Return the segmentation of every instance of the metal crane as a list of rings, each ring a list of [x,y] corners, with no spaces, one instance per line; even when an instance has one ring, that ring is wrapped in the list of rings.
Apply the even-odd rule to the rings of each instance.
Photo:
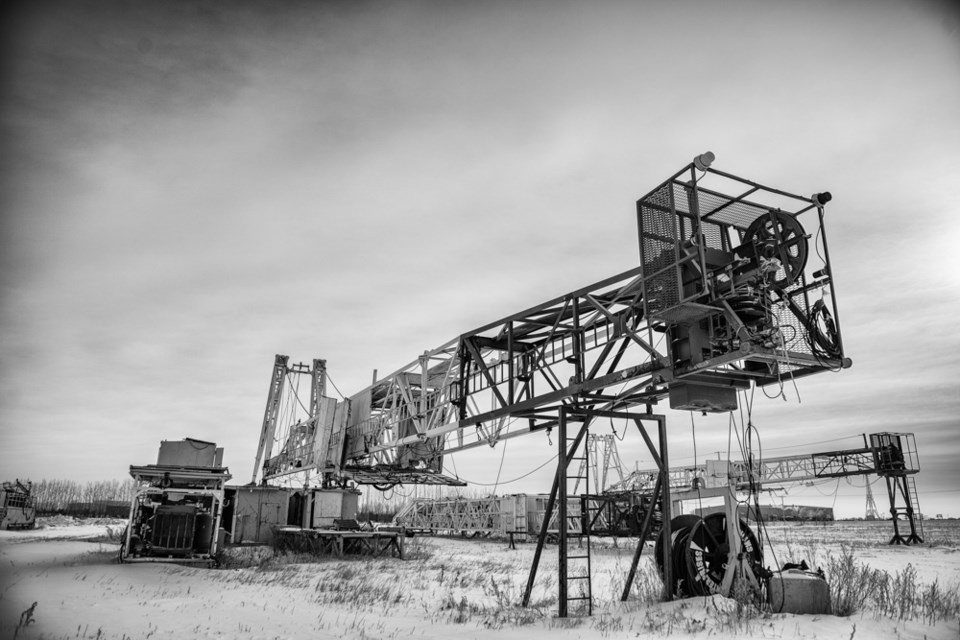
[[[637,201],[639,262],[626,270],[459,335],[340,402],[318,394],[307,417],[291,425],[278,425],[275,410],[289,370],[285,356],[277,356],[254,471],[254,480],[314,471],[329,485],[350,482],[384,487],[399,483],[430,484],[458,483],[444,473],[444,455],[541,431],[557,431],[558,467],[547,510],[558,506],[560,523],[566,522],[568,465],[575,460],[590,422],[598,418],[624,419],[635,425],[659,468],[661,501],[669,505],[666,418],[652,408],[667,399],[671,409],[724,412],[737,408],[737,391],[851,366],[843,348],[823,213],[831,194],[796,195],[713,168],[714,154],[707,151]],[[560,616],[567,615],[568,557],[560,551]],[[530,579],[532,583],[546,531],[542,531]],[[313,388],[321,388],[322,374],[315,369]],[[562,524],[559,536],[564,550],[567,532]]]
[[[713,154],[705,153],[638,202],[640,265],[458,336],[339,403],[324,396],[325,360],[290,367],[287,356],[277,356],[253,475],[269,478],[310,469],[360,483],[444,483],[442,455],[558,426],[561,411],[645,409],[668,397],[671,408],[725,412],[735,407],[737,390],[850,366],[843,350],[823,221],[828,192],[803,198],[711,168]],[[294,425],[277,426],[276,410],[287,375],[309,373],[313,379],[309,417]],[[815,232],[819,248],[811,252],[808,240]],[[278,453],[271,450],[278,435],[284,444]],[[809,216],[809,232],[799,221]]]

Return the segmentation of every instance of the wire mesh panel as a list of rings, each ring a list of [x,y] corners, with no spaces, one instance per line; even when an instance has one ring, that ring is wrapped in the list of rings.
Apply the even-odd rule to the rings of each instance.
[[[681,297],[680,279],[678,271],[680,232],[677,217],[673,208],[671,185],[667,182],[638,203],[638,208],[641,260],[643,268],[645,313],[649,316],[654,316],[679,304]]]

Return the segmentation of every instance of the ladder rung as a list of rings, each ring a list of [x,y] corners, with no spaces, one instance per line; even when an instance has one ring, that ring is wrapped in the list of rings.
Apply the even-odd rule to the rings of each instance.
[[[576,597],[568,597],[566,601],[589,600],[593,598],[590,596],[580,596]]]
[[[568,561],[569,560],[590,559],[590,555],[581,555],[577,556],[567,556]]]

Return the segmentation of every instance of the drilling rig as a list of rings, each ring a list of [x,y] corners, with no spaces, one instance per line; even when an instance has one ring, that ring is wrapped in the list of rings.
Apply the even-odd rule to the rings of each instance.
[[[310,473],[325,486],[460,483],[444,472],[444,455],[535,433],[553,433],[558,447],[557,467],[524,600],[528,601],[553,510],[559,513],[559,616],[577,601],[591,611],[588,537],[585,553],[567,553],[567,509],[569,482],[589,483],[584,442],[591,423],[598,418],[623,420],[635,426],[657,466],[653,498],[663,506],[666,554],[670,555],[670,484],[665,415],[653,410],[663,400],[678,411],[729,412],[738,409],[738,392],[852,366],[844,353],[824,219],[829,192],[801,196],[715,169],[714,154],[706,151],[637,201],[639,262],[627,270],[459,335],[340,402],[325,395],[326,362],[290,366],[285,355],[276,358],[253,474],[254,482]],[[289,425],[277,418],[284,388],[302,374],[311,378],[309,412]],[[671,584],[670,565],[666,565],[665,585]],[[570,476],[570,464],[585,470]],[[633,567],[644,545],[641,536]]]

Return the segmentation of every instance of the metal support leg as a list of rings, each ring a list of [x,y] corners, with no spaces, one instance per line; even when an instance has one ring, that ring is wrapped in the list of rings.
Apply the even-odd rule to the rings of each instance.
[[[670,492],[668,447],[666,429],[666,420],[664,416],[656,416],[658,427],[660,457],[659,466],[663,492],[663,505],[662,509],[663,521],[662,533],[664,540],[662,547],[664,554],[664,600],[669,601],[673,599],[673,593],[671,587],[673,583],[672,556],[672,533],[671,529],[672,509]]]
[[[663,598],[670,601],[674,596],[671,589],[672,581],[672,551],[671,510],[666,431],[666,421],[664,416],[650,414],[646,416],[631,416],[642,436],[659,470],[652,498],[651,510],[645,516],[640,539],[631,564],[621,598],[627,600],[635,577],[636,571],[652,520],[652,515],[659,497],[661,501],[663,522],[660,534],[663,540],[662,548],[667,560],[663,563],[664,581]],[[656,420],[658,427],[658,441],[659,447],[655,447],[642,423],[642,420]]]
[[[573,455],[573,451],[567,452],[567,411],[561,407],[559,419],[558,476],[559,480],[557,498],[559,502],[558,509],[558,563],[558,617],[564,618],[568,616],[567,546],[567,475],[568,455]]]
[[[623,592],[621,597],[621,601],[627,600],[634,581],[639,561],[652,523],[656,505],[662,489],[662,476],[658,475],[652,496],[652,500],[650,508],[644,516],[640,531],[640,536],[625,583]]]

